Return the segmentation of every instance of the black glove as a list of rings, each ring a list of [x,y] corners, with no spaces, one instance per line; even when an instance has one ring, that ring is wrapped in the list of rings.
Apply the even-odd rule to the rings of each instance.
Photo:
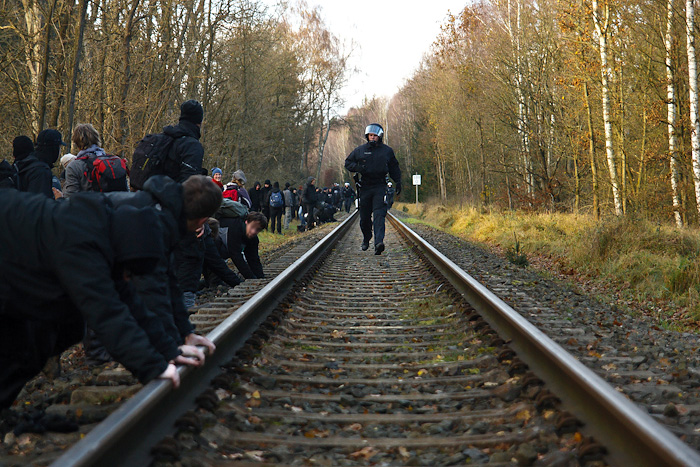
[[[395,191],[396,195],[399,195],[401,193],[402,189],[402,184],[397,182]]]

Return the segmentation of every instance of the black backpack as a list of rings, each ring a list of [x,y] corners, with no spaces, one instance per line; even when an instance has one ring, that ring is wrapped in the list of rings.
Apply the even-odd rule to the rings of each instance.
[[[147,179],[154,175],[165,175],[171,178],[176,179],[179,174],[179,164],[170,163],[172,148],[175,138],[160,132],[159,134],[150,134],[143,138],[137,145],[133,154],[130,175],[130,183],[132,187],[140,190]]]

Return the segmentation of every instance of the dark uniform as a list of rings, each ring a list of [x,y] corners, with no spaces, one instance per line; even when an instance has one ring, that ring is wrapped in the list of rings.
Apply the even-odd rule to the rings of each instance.
[[[353,189],[349,185],[343,187],[342,191],[342,195],[345,212],[350,213],[350,208],[355,198],[355,193]]]
[[[401,182],[401,174],[399,165],[392,148],[384,144],[381,140],[374,142],[369,142],[358,147],[350,153],[345,162],[345,169],[361,174],[359,207],[360,213],[360,227],[363,234],[363,250],[367,248],[374,232],[375,253],[379,255],[384,248],[383,244],[385,233],[385,218],[387,211],[387,207],[385,203],[386,181],[387,172],[397,185],[397,193],[400,192]],[[373,124],[368,129],[374,126],[381,127]]]

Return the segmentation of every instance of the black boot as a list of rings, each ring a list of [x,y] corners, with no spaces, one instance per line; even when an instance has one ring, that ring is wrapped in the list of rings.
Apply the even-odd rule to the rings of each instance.
[[[385,247],[383,243],[378,243],[380,244],[375,245],[375,255],[381,255],[382,253],[385,249]]]
[[[361,247],[362,251],[364,251],[368,250],[369,246],[369,242],[366,242],[366,241],[362,243]]]

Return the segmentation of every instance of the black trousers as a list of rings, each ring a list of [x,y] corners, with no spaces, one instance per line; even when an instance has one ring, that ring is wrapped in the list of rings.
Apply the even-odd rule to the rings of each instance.
[[[352,198],[345,198],[344,201],[344,208],[347,213],[351,212],[350,211],[351,205],[352,207],[353,202]]]
[[[270,215],[269,219],[270,221],[270,232],[274,233],[277,226],[277,232],[281,234],[282,226],[282,216],[284,209],[283,207],[269,207]]]
[[[85,325],[81,317],[77,315],[72,319],[68,319],[58,322],[15,318],[22,312],[18,309],[15,314],[2,316],[3,324],[0,328],[0,409],[10,407],[26,383],[40,372],[50,357],[61,354],[65,350],[82,339],[85,331]]]
[[[359,205],[360,217],[360,226],[363,236],[364,242],[369,243],[372,237],[374,231],[374,244],[383,243],[385,234],[385,218],[387,211],[387,207],[384,201],[386,186],[380,185],[372,187],[362,187]]]

